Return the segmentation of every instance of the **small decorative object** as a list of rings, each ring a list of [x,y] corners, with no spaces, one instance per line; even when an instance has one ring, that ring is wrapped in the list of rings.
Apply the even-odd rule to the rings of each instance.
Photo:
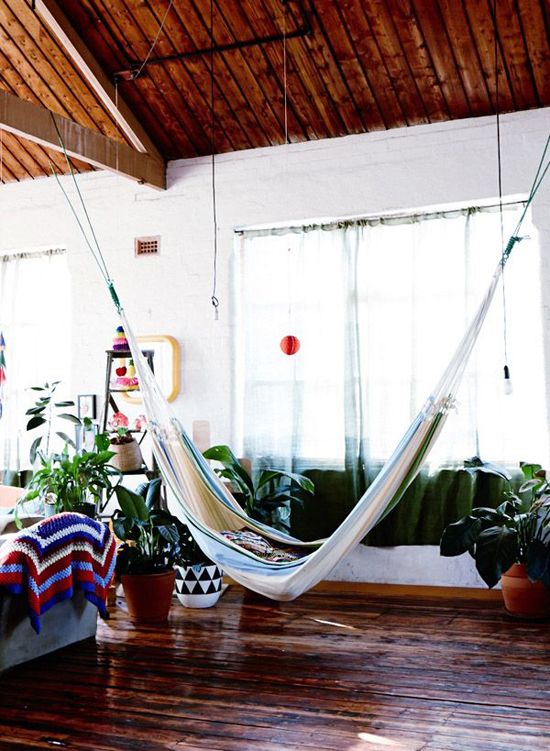
[[[113,351],[128,351],[129,347],[127,339],[123,328],[120,324],[116,329],[116,332],[113,341]]]
[[[176,595],[181,604],[189,608],[209,608],[216,604],[222,592],[223,576],[222,570],[205,555],[190,533],[187,527],[180,522],[180,545],[179,552],[176,558]]]
[[[292,335],[288,335],[283,337],[280,343],[280,347],[282,351],[285,355],[290,356],[295,355],[299,350],[301,346],[300,340],[296,336]]]
[[[116,412],[108,423],[115,433],[110,440],[110,448],[114,455],[110,463],[122,472],[131,472],[140,469],[143,465],[143,459],[140,447],[129,431],[128,427],[129,423],[127,416],[120,412]]]
[[[127,368],[128,387],[127,385],[128,390],[134,390],[139,388],[139,384],[133,359],[130,359],[128,369]]]
[[[517,492],[513,492],[510,479],[505,470],[481,461],[477,456],[465,463],[465,468],[471,472],[483,472],[500,476],[507,484],[502,503],[496,508],[474,508],[469,515],[446,527],[443,533],[440,545],[440,553],[445,556],[455,556],[470,552],[475,561],[478,573],[489,587],[493,587],[501,580],[504,603],[507,612],[511,615],[522,618],[550,618],[550,486],[544,469],[538,464],[519,463],[524,479]]]
[[[157,478],[139,487],[141,492],[137,493],[119,485],[115,491],[120,508],[113,513],[113,531],[117,538],[124,541],[118,551],[116,569],[119,573],[131,619],[138,622],[166,622],[171,605],[175,579],[174,563],[180,547],[180,521],[168,512],[155,508],[160,490],[161,480]]]
[[[136,431],[140,432],[144,430],[147,424],[147,419],[145,415],[141,414],[135,418],[134,427]]]

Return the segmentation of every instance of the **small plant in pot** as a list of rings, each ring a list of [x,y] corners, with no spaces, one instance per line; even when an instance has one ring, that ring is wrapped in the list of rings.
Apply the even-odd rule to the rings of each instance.
[[[114,455],[111,463],[122,472],[130,472],[140,469],[143,465],[143,459],[140,447],[130,431],[128,418],[122,413],[118,412],[113,415],[109,425],[114,431],[110,441],[110,447]]]
[[[185,525],[179,522],[180,530],[180,550],[176,560],[176,594],[181,604],[189,608],[208,608],[216,604],[221,594],[223,579],[223,571],[205,555]]]
[[[523,476],[523,482],[515,493],[507,472],[495,466],[486,464],[476,457],[468,462],[465,468],[472,472],[487,472],[501,476],[506,480],[507,485],[502,502],[497,508],[474,508],[469,515],[446,527],[443,533],[440,545],[440,553],[445,556],[456,556],[468,552],[474,559],[478,573],[488,586],[493,587],[501,580],[505,608],[511,615],[529,618],[544,618],[550,616],[550,484],[541,465],[521,462],[520,466]]]
[[[112,518],[114,534],[123,542],[117,553],[116,571],[121,580],[131,618],[139,622],[161,622],[166,620],[169,614],[176,575],[174,565],[180,549],[180,522],[168,512],[154,507],[161,480],[157,478],[140,487],[140,492],[134,492],[123,486],[118,486],[115,491],[119,507],[114,513]]]
[[[75,453],[71,456],[69,452],[69,445],[65,444],[62,452],[47,456],[38,450],[37,456],[40,462],[39,468],[34,472],[24,495],[18,503],[16,510],[16,519],[27,504],[39,502],[46,516],[62,512],[78,512],[94,517],[98,509],[107,503],[114,490],[113,481],[120,481],[120,472],[109,464],[114,453],[108,450],[109,440],[107,434],[100,434],[95,437],[94,450]]]

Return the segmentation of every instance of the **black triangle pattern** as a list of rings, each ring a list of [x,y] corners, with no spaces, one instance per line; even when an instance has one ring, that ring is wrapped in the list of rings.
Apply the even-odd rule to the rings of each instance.
[[[190,567],[186,570],[178,567],[176,570],[176,594],[213,594],[220,591],[222,586],[222,571],[217,567],[209,567],[212,572],[212,576],[206,567],[203,567],[194,569]]]

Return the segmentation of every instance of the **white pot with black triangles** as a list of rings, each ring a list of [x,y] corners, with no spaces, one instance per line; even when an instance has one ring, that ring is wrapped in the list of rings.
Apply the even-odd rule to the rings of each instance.
[[[221,594],[223,578],[223,572],[213,563],[205,564],[201,563],[190,566],[176,566],[176,594],[178,599],[185,607],[194,608],[207,608],[215,605]]]

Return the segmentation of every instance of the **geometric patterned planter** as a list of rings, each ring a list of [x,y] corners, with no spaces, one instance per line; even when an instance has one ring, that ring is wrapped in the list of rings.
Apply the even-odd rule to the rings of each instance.
[[[198,564],[191,567],[176,566],[176,594],[179,600],[185,607],[196,608],[207,608],[215,605],[221,594],[223,572],[214,564],[206,565]]]

